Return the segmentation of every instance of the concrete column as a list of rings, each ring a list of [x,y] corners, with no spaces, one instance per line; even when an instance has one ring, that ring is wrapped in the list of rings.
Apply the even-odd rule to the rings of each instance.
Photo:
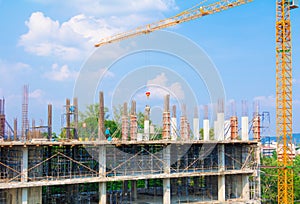
[[[127,103],[125,102],[123,106],[122,122],[122,141],[127,141],[128,139],[129,127],[128,120],[128,116]]]
[[[224,172],[225,170],[225,148],[223,144],[219,144],[221,145],[218,145],[218,162],[219,172]],[[225,201],[225,175],[219,175],[218,178],[218,201],[223,202]]]
[[[172,110],[171,126],[171,140],[177,140],[177,124],[176,111],[176,107],[177,106],[173,105]]]
[[[222,175],[218,176],[218,201],[221,202],[225,202],[226,198],[225,200],[225,175]]]
[[[225,139],[224,136],[224,113],[219,113],[217,114],[218,128],[218,140],[221,141]]]
[[[21,181],[23,182],[27,182],[28,180],[28,149],[29,148],[25,147],[23,148],[22,149],[22,172]]]
[[[66,99],[66,111],[65,109],[66,113],[66,139],[71,139],[70,136],[71,136],[70,132],[71,134],[70,130],[71,120],[70,103],[70,99]]]
[[[249,127],[248,123],[249,125],[248,117],[244,116],[243,118],[242,116],[242,131],[241,129],[242,133],[242,139],[243,141],[247,141],[249,140],[248,131],[249,128],[248,125]]]
[[[23,147],[22,150],[22,168],[21,172],[22,170],[21,182],[28,182],[28,147]],[[28,189],[26,188],[22,188],[22,204],[27,204],[28,202]]]
[[[208,119],[204,119],[203,122],[203,140],[206,141],[210,140],[209,129],[210,128],[209,125],[209,120]]]
[[[199,118],[194,118],[193,121],[193,130],[194,140],[199,140],[200,139],[199,128]]]
[[[22,188],[22,204],[28,204],[28,189],[26,188]]]
[[[99,148],[99,173],[100,177],[106,177],[106,146],[104,145],[100,145]],[[106,204],[106,182],[100,182],[99,185],[99,204]]]
[[[224,144],[219,144],[218,147],[218,163],[219,171],[225,171],[225,149]]]
[[[135,180],[131,181],[131,190],[132,198],[133,200],[137,200],[137,181],[133,181]]]
[[[105,116],[104,109],[104,94],[103,92],[99,92],[99,107],[98,124],[98,139],[101,140],[105,140],[106,138],[104,134],[105,129],[104,124],[104,114]]]
[[[145,120],[144,123],[144,140],[149,140],[150,136],[150,121],[149,120]]]
[[[106,200],[107,202],[106,197],[106,184],[105,182],[101,182],[100,184],[99,182],[99,198],[100,196],[99,200],[99,204],[105,204],[107,203]]]
[[[170,178],[164,178],[163,181],[163,204],[170,204],[171,202],[171,195]],[[164,173],[166,174],[170,174],[170,153],[171,149],[170,146],[171,145],[167,146],[163,149],[164,165]]]
[[[52,136],[52,104],[48,104],[48,138],[51,142]]]

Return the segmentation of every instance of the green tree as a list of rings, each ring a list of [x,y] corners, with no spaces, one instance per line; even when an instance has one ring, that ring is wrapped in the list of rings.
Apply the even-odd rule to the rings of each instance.
[[[85,112],[79,112],[78,134],[78,136],[81,138],[87,138],[91,139],[92,138],[96,138],[98,135],[98,124],[99,108],[99,104],[90,104],[92,105],[88,105]],[[105,116],[105,120],[109,119],[108,108],[105,107],[104,110]]]
[[[295,157],[294,164],[294,197],[295,203],[300,203],[300,155],[298,155]]]
[[[78,134],[80,138],[96,138],[98,135],[98,124],[99,108],[99,104],[94,104],[87,106],[87,107],[85,112],[79,112]],[[113,120],[109,119],[109,112],[108,108],[105,107],[104,111],[105,113],[105,120],[104,122],[105,128],[110,128],[110,131],[113,136],[117,138],[121,138],[121,126],[122,122],[123,106],[119,105],[121,106],[114,107],[113,110],[114,115]],[[141,111],[137,115],[137,117],[138,127],[142,129],[144,128],[144,115]],[[63,132],[62,132],[60,137],[64,137],[65,133]],[[129,112],[128,115],[130,115]]]
[[[261,162],[262,167],[263,166],[272,167],[274,168],[261,168],[261,187],[262,199],[263,203],[277,203],[277,193],[278,195],[277,188],[278,176],[277,161],[277,157],[275,151],[272,157],[262,157]],[[294,165],[294,197],[295,203],[299,203],[300,199],[300,155],[295,156]]]
[[[263,203],[277,203],[277,189],[278,171],[276,167],[277,167],[277,157],[275,152],[272,157],[262,157],[261,162],[261,166],[265,166],[268,168],[261,168],[260,174],[261,178],[261,193]]]

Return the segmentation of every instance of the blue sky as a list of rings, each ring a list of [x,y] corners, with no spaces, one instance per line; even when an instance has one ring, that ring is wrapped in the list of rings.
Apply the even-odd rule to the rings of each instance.
[[[103,37],[107,36],[175,15],[181,11],[191,7],[200,2],[195,0],[130,0],[126,1],[120,0],[107,1],[103,0],[44,1],[40,0],[24,0],[18,1],[0,0],[0,24],[1,28],[0,37],[0,95],[6,98],[6,110],[7,120],[12,124],[13,118],[17,117],[21,122],[22,86],[29,83],[30,94],[29,103],[29,119],[46,122],[47,103],[52,103],[54,107],[55,130],[59,131],[62,108],[66,97],[72,98],[77,76],[88,59],[95,51],[93,44]],[[188,38],[204,50],[219,71],[226,92],[227,102],[236,100],[237,113],[241,112],[241,100],[248,100],[249,114],[252,115],[252,102],[259,99],[261,111],[271,111],[271,134],[275,133],[275,0],[254,0],[254,2],[216,14],[182,24],[168,30],[179,34]],[[291,11],[293,43],[294,111],[294,132],[300,132],[300,69],[300,9]],[[171,89],[179,90],[178,84],[170,79],[166,73],[157,73],[145,78],[145,83],[154,82],[164,83]],[[108,82],[107,86],[97,87],[107,92],[107,100],[111,99],[112,93],[111,86]],[[191,89],[206,89],[202,83],[190,82]],[[113,81],[118,79],[117,73],[108,72],[106,80]],[[147,53],[145,58],[150,60],[156,54]],[[122,72],[128,73],[133,70],[126,70]],[[202,103],[210,103],[205,99]],[[160,66],[167,66],[163,62]],[[141,59],[137,55],[135,59]],[[118,71],[119,76],[122,71]]]

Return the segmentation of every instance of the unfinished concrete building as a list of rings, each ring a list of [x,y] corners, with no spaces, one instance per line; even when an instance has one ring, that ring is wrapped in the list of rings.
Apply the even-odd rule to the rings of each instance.
[[[104,96],[102,91],[99,96],[99,102],[98,133],[85,140],[78,131],[78,103],[76,98],[71,105],[70,100],[66,100],[63,131],[64,137],[58,140],[52,140],[52,106],[48,105],[48,121],[46,126],[36,126],[22,131],[22,135],[17,135],[17,123],[15,119],[14,134],[10,134],[1,141],[0,156],[0,203],[20,203],[24,204],[49,203],[99,203],[103,204],[130,203],[260,203],[259,194],[259,177],[257,173],[258,162],[259,118],[255,118],[253,130],[256,140],[249,140],[248,132],[251,122],[246,115],[241,118],[241,128],[239,128],[237,116],[233,116],[226,122],[224,118],[224,108],[220,108],[214,122],[209,121],[206,109],[203,119],[203,126],[200,122],[196,108],[192,126],[189,124],[184,107],[179,121],[180,127],[177,126],[177,115],[175,105],[170,112],[169,96],[165,97],[161,137],[155,137],[155,132],[149,121],[150,107],[145,107],[145,117],[143,133],[138,130],[136,108],[136,102],[132,101],[129,112],[125,102],[122,118],[121,137],[107,142],[104,133]],[[214,134],[210,134],[210,123],[214,125]],[[199,129],[203,127],[203,135],[199,134]],[[4,105],[0,112],[4,113]]]

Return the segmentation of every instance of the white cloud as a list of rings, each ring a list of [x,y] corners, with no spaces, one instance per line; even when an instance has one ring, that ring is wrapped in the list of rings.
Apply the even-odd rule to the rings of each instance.
[[[178,82],[173,82],[175,83],[170,82],[165,73],[161,73],[154,78],[150,80],[148,80],[147,85],[148,91],[151,91],[149,92],[154,93],[153,96],[157,98],[163,98],[166,94],[170,94],[174,95],[177,99],[181,100],[184,99],[185,95],[181,84]]]
[[[71,2],[57,1],[47,2],[47,4],[57,4],[64,8],[74,10],[80,14],[70,17],[69,21],[61,22],[52,19],[41,12],[34,12],[25,23],[28,28],[28,32],[20,36],[19,43],[28,52],[40,56],[51,56],[66,60],[81,60],[86,58],[90,52],[94,49],[93,45],[101,39],[133,28],[139,25],[144,25],[160,18],[161,12],[176,8],[175,0],[131,0],[127,1],[119,0],[106,1],[102,0],[98,1],[94,0],[76,0]]]
[[[80,59],[81,55],[86,52],[88,47],[92,48],[93,41],[99,33],[101,33],[99,29],[91,29],[94,28],[104,27],[107,26],[100,21],[102,20],[98,20],[81,15],[76,16],[72,18],[68,21],[62,24],[47,17],[41,12],[34,12],[26,23],[28,28],[28,32],[20,37],[19,44],[23,46],[27,52],[35,54],[39,56],[52,56],[57,57],[68,60],[73,60]],[[102,32],[106,29],[101,29]]]
[[[3,60],[0,59],[0,76],[2,76],[1,80],[0,81],[0,86],[2,86],[2,84],[6,84],[7,87],[9,85],[7,84],[15,83],[15,82],[25,78],[31,73],[32,69],[29,65],[24,63],[18,62],[10,62]]]
[[[66,65],[64,65],[60,67],[56,64],[53,64],[50,72],[47,72],[43,75],[47,78],[51,80],[58,81],[71,80],[77,78],[78,74],[78,72],[70,70],[68,66]]]
[[[258,102],[259,104],[259,106],[268,107],[276,107],[276,98],[272,95],[268,96],[260,96],[254,97],[254,99],[253,100]]]
[[[41,89],[37,89],[33,91],[34,92],[29,93],[29,96],[30,98],[39,99],[44,95],[44,93]]]

